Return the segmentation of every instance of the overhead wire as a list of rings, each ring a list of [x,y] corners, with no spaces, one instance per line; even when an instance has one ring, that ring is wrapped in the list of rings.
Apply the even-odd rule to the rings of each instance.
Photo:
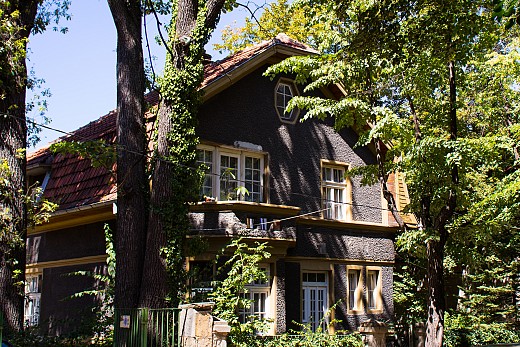
[[[256,227],[260,227],[263,225],[268,225],[277,223],[290,220],[296,219],[301,217],[310,215],[323,212],[328,210],[332,208],[324,208],[326,209],[321,209],[289,217],[263,222],[257,224],[253,224],[252,228],[246,228],[249,229],[255,229],[255,225]],[[224,231],[228,229],[226,228],[206,228],[202,229],[191,229],[191,231]],[[220,211],[218,212],[222,212],[224,211]]]
[[[147,153],[140,152],[128,149],[122,145],[116,144],[106,144],[107,147],[114,147],[132,154],[143,156],[148,159],[161,161],[170,164],[175,165],[194,171],[198,171],[200,167],[193,167],[180,163],[171,161],[171,160]],[[317,200],[324,200],[331,203],[345,205],[355,207],[362,207],[382,211],[391,212],[390,209],[379,206],[375,206],[351,202],[345,201],[341,201],[327,200],[320,196],[319,197],[313,195],[295,192],[291,192],[290,195],[294,195]],[[90,141],[95,140],[85,136],[77,135],[77,130],[73,132],[69,132],[59,129],[51,127],[47,125],[35,122],[32,118],[27,118],[26,121],[34,125],[72,137],[76,138],[83,141]],[[275,189],[264,184],[258,184],[262,188],[271,191],[278,192]],[[22,119],[20,117],[6,113],[0,112],[0,115],[6,116],[16,119]],[[225,174],[214,173],[212,172],[206,174],[217,177],[221,179]],[[238,179],[233,179],[232,182],[248,183],[249,181]],[[400,213],[406,213],[401,210],[396,210]],[[395,194],[399,196],[404,196],[396,192]],[[328,211],[329,208],[323,209]]]

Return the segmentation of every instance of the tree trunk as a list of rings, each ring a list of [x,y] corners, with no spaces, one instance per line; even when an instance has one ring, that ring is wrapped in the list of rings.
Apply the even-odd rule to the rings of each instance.
[[[441,236],[441,240],[429,240],[427,244],[428,272],[428,306],[428,318],[426,326],[426,338],[425,347],[441,347],[443,341],[445,304],[444,289],[443,266],[445,240]]]
[[[184,238],[189,230],[188,209],[187,203],[194,200],[194,192],[198,189],[193,171],[188,168],[195,166],[195,155],[197,139],[195,131],[199,99],[198,90],[203,79],[202,58],[203,48],[217,21],[225,0],[208,0],[205,5],[204,23],[197,23],[199,12],[204,10],[197,0],[178,0],[175,22],[175,29],[171,33],[170,42],[172,46],[168,50],[168,58],[165,69],[162,95],[164,100],[160,106],[158,123],[157,158],[154,162],[154,171],[152,179],[152,188],[147,236],[145,260],[141,292],[140,305],[150,307],[158,307],[165,304],[165,297],[169,292],[174,305],[183,287]]]
[[[439,240],[432,239],[427,242],[428,271],[428,316],[425,347],[441,347],[443,342],[444,328],[445,298],[443,269],[444,253],[444,249],[448,236],[446,226],[454,214],[457,203],[457,196],[455,186],[459,183],[458,168],[455,163],[451,170],[451,185],[446,203],[435,218],[433,229],[438,231]],[[456,83],[454,61],[450,60],[448,64],[449,80],[449,102],[450,106],[449,115],[449,119],[450,141],[457,141],[457,128]]]
[[[26,254],[27,218],[27,210],[23,196],[26,191],[26,180],[25,176],[26,164],[26,158],[17,156],[16,150],[26,148],[26,139],[27,129],[23,105],[25,104],[25,90],[17,95],[11,95],[9,99],[0,103],[0,112],[9,114],[17,118],[5,117],[0,117],[0,131],[2,135],[2,141],[0,141],[0,158],[5,159],[12,174],[9,178],[10,182],[10,188],[14,198],[1,201],[3,211],[9,211],[10,218],[9,225],[2,225],[2,235],[0,239],[0,296],[1,308],[7,323],[7,331],[20,331],[23,327],[23,306]],[[22,105],[22,109],[10,110],[8,104]]]
[[[27,46],[27,39],[33,26],[39,3],[37,0],[25,0],[23,1],[13,1],[3,7],[6,19],[12,12],[19,11],[19,17],[13,19],[11,24],[18,29],[12,34],[10,42],[16,41],[24,43],[22,48],[17,50],[12,46],[4,49],[7,39],[2,32],[2,42],[0,46],[0,65],[6,68],[0,71],[1,86],[0,93],[0,132],[2,136],[0,143],[0,158],[6,160],[11,172],[10,183],[12,198],[1,200],[3,212],[7,212],[10,219],[6,225],[0,224],[2,234],[0,238],[0,309],[6,321],[7,332],[23,330],[23,307],[26,254],[27,220],[27,209],[23,196],[26,191],[26,159],[24,154],[19,155],[18,150],[25,150],[27,143],[27,125],[25,115],[25,106],[27,79],[27,71],[25,57]]]
[[[141,2],[137,0],[128,1],[108,0],[118,35],[117,48],[117,108],[118,112],[117,131],[117,185],[118,189],[117,204],[118,213],[117,224],[117,229],[114,236],[116,257],[115,308],[133,308],[138,307],[146,238],[147,212],[147,194],[148,190],[145,170],[146,136],[144,114],[144,103],[145,79],[142,46],[141,17],[142,19]]]
[[[146,248],[141,291],[139,302],[140,307],[147,307],[156,308],[164,306],[165,302],[165,298],[168,292],[166,261],[162,252],[167,242],[166,231],[168,220],[168,216],[174,213],[168,207],[173,194],[172,186],[169,180],[173,178],[173,164],[161,158],[168,158],[171,145],[168,140],[168,134],[172,131],[173,127],[172,121],[168,109],[161,104],[158,121],[157,151],[156,155],[160,158],[155,161],[154,172],[152,178],[152,189],[150,201],[151,207],[149,211],[149,222],[147,231]]]

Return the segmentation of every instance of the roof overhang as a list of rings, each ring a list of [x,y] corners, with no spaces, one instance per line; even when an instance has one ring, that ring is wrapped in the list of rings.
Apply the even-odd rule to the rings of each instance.
[[[204,92],[203,101],[206,101],[240,80],[259,67],[268,62],[275,63],[292,56],[300,56],[314,54],[310,51],[287,46],[281,43],[276,43],[257,54],[244,61],[240,65],[228,72],[224,73],[219,77],[202,88]]]
[[[113,205],[116,201],[114,200],[67,209],[68,210],[60,210],[52,214],[48,222],[28,229],[28,235],[33,235],[46,232],[63,229],[99,222],[114,220],[116,217]]]

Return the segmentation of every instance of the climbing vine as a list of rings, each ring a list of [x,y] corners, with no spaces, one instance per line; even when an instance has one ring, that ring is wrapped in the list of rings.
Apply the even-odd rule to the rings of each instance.
[[[196,133],[197,117],[202,95],[199,88],[204,79],[204,70],[202,58],[206,44],[218,18],[208,24],[208,9],[205,1],[199,1],[197,10],[190,13],[178,14],[179,10],[190,12],[180,5],[173,8],[172,22],[170,28],[168,54],[163,77],[159,81],[161,95],[163,100],[158,117],[167,117],[167,119],[158,121],[158,139],[156,147],[156,165],[168,165],[169,176],[166,201],[152,201],[152,208],[162,221],[162,230],[165,234],[166,242],[160,252],[165,260],[169,280],[168,287],[168,298],[173,304],[177,303],[184,294],[184,283],[186,283],[186,272],[183,265],[185,257],[194,248],[187,244],[186,237],[190,233],[189,205],[197,201],[203,172],[193,169],[196,165],[196,149],[199,139]],[[160,175],[155,175],[154,186],[159,183]],[[189,14],[194,15],[191,21],[185,19]]]

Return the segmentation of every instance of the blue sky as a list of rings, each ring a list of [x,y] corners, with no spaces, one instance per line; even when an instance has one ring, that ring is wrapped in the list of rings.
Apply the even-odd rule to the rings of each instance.
[[[116,31],[106,0],[73,0],[71,8],[72,20],[61,23],[68,28],[68,32],[63,34],[49,30],[43,34],[30,37],[28,68],[33,69],[37,77],[45,80],[44,88],[49,88],[52,96],[48,98],[48,110],[46,114],[52,121],[48,126],[65,131],[72,131],[96,119],[116,108]],[[223,15],[207,49],[216,61],[224,56],[212,50],[212,44],[220,40],[220,32],[227,25],[238,25],[243,22],[248,13],[242,7]],[[155,33],[149,33],[149,41],[153,44],[152,54],[158,58],[154,63],[155,72],[163,70],[165,50],[155,44]],[[36,147],[41,147],[63,135],[54,131],[43,129],[40,135],[41,140]],[[151,17],[147,19],[149,30],[157,26]]]

